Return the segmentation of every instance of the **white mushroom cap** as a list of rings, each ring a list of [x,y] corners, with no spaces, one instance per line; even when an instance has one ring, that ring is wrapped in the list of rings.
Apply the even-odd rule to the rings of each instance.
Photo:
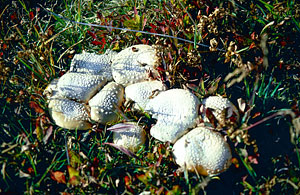
[[[155,69],[155,68],[158,63],[157,51],[154,47],[147,45],[134,45],[119,52],[114,58],[112,62],[112,71],[113,77],[116,82],[125,86],[146,80],[148,77],[148,69],[155,75],[159,75]]]
[[[153,96],[155,92],[164,91],[166,88],[162,82],[160,81],[155,80],[151,81],[146,81],[130,85],[125,88],[125,94],[127,102],[129,100],[135,102],[133,108],[139,110],[142,108],[143,109],[145,109],[146,105]]]
[[[105,124],[110,122],[110,123],[115,121],[118,119],[117,110],[121,105],[123,101],[124,97],[124,89],[121,85],[114,82],[111,82],[104,86],[102,90],[95,95],[89,102],[89,106],[91,107],[91,119],[100,123]]]
[[[187,90],[181,89],[172,89],[160,93],[155,97],[149,101],[147,105],[145,110],[152,114],[152,117],[157,119],[157,123],[151,128],[150,133],[153,137],[159,140],[164,142],[168,141],[174,143],[179,137],[183,135],[188,128],[191,128],[195,125],[198,114],[199,101],[196,96]]]
[[[57,78],[55,79],[53,79],[50,83],[45,89],[43,93],[45,95],[46,95],[47,98],[50,99],[62,98],[61,94],[60,96],[58,91],[57,84],[59,79]]]
[[[93,53],[84,52],[81,54],[76,54],[73,59],[72,59],[70,68],[70,72],[77,72],[95,74],[103,76],[109,81],[113,80],[112,76],[111,65],[112,59],[116,56],[117,52],[114,52],[110,50],[107,50],[104,54],[100,55]]]
[[[140,147],[144,144],[146,139],[145,134],[145,133],[142,127],[138,126],[138,123],[128,122],[126,123],[118,124],[113,127],[120,126],[122,126],[120,131],[114,131],[113,138],[113,143],[117,145],[127,149],[131,151],[131,152],[135,152],[139,150]]]
[[[233,114],[233,113],[237,116],[237,120],[239,120],[239,113],[236,107],[226,98],[218,96],[210,96],[208,97],[202,101],[202,105],[204,106],[202,111],[202,115],[205,122],[209,122],[208,118],[205,116],[205,112],[204,110],[208,108],[212,111],[212,113],[219,123],[223,120],[224,120],[224,117],[222,115],[223,112],[226,112],[226,114],[225,118],[230,118]]]
[[[87,121],[89,121],[89,116],[88,112],[86,108],[83,104],[70,100],[66,99],[51,99],[48,106],[50,115],[54,121],[56,125],[60,126],[60,127],[73,130],[73,129],[84,130],[91,128],[91,124]]]
[[[66,98],[84,102],[87,102],[102,86],[106,83],[106,79],[102,76],[89,74],[81,73],[77,73],[69,72],[60,77],[57,84],[59,94]]]
[[[222,135],[209,129],[205,127],[197,127],[182,137],[174,144],[173,148],[173,152],[175,159],[176,163],[183,168],[185,168],[190,171],[196,171],[200,174],[205,175],[210,175],[217,174],[223,171],[229,167],[231,163],[232,154],[230,148],[228,144],[224,139]]]

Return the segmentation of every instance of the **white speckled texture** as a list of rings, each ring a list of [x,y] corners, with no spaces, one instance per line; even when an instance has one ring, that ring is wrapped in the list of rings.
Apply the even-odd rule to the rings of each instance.
[[[145,142],[145,134],[142,128],[136,123],[132,123],[128,122],[129,123],[122,123],[126,125],[128,124],[132,124],[126,128],[125,128],[120,131],[115,131],[113,135],[113,142],[117,145],[121,146],[133,152],[136,152]]]
[[[80,54],[76,54],[72,60],[70,68],[70,72],[75,72],[86,73],[95,74],[103,76],[109,81],[113,80],[111,68],[111,63],[114,57],[116,56],[117,52],[114,52],[110,50],[108,50],[103,54],[99,55],[99,54],[84,52]]]
[[[91,128],[91,124],[87,121],[89,121],[89,115],[86,108],[83,104],[71,100],[65,99],[51,99],[49,103],[49,111],[52,118],[58,126],[68,129],[72,129],[85,130]]]
[[[197,170],[199,174],[206,175],[212,175],[217,174],[223,171],[229,167],[231,163],[232,154],[230,148],[228,144],[220,134],[204,127],[197,127],[182,137],[174,144],[173,149],[173,153],[177,164],[182,167],[186,167],[188,170],[193,171]]]
[[[145,109],[146,105],[149,101],[155,92],[155,91],[159,92],[160,91],[164,91],[166,88],[162,82],[160,81],[155,80],[153,81],[146,81],[130,85],[125,88],[125,93],[126,99],[135,102],[133,108],[138,110],[143,109]]]
[[[72,99],[83,102],[87,102],[106,82],[106,78],[103,77],[98,75],[94,75],[81,73],[76,73],[71,72],[64,74],[59,80],[57,84],[57,85],[59,93],[60,94],[64,97],[70,99]]]
[[[207,108],[211,109],[212,112],[215,117],[218,121],[222,120],[222,112],[226,109],[227,109],[226,118],[227,118],[231,117],[234,112],[239,118],[239,114],[237,109],[229,100],[229,99],[218,96],[210,96],[208,97],[202,101],[202,105],[203,104],[205,108]],[[204,112],[202,115],[205,122],[209,122],[208,118],[204,115],[206,114]]]
[[[121,85],[114,82],[111,82],[104,86],[102,90],[95,95],[89,102],[89,106],[91,107],[91,119],[100,123],[104,124],[113,122],[118,119],[117,110],[121,105],[123,101],[124,97],[124,89]]]
[[[181,89],[173,89],[162,92],[152,99],[148,103],[145,110],[152,114],[152,117],[157,119],[157,123],[151,128],[150,132],[153,137],[159,140],[164,142],[168,141],[173,143],[182,135],[183,135],[188,128],[191,128],[195,125],[198,114],[199,101],[196,96],[187,90]]]
[[[151,70],[154,75],[157,75],[155,68],[158,62],[158,59],[156,51],[153,46],[145,45],[134,45],[119,52],[114,58],[112,62],[112,71],[113,77],[116,82],[125,86],[135,83],[147,80],[148,78],[148,70]]]

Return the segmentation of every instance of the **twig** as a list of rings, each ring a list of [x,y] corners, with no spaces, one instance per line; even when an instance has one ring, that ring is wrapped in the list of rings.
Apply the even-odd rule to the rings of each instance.
[[[249,130],[250,129],[270,119],[277,116],[282,115],[291,115],[292,117],[295,116],[294,112],[293,112],[290,110],[282,110],[280,111],[279,111],[267,117],[266,117],[263,119],[245,128],[241,129],[243,131]]]

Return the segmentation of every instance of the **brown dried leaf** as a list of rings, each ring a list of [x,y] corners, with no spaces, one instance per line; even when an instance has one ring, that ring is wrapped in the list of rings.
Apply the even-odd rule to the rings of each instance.
[[[66,184],[66,181],[64,173],[60,171],[58,171],[52,172],[51,170],[50,175],[51,179],[54,179],[52,180],[59,182],[57,183],[62,183]]]

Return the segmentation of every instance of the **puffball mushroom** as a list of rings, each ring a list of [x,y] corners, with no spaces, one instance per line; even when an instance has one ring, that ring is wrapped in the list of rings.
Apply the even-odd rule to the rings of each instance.
[[[89,122],[89,115],[86,107],[82,104],[71,100],[65,99],[51,99],[48,106],[50,115],[56,125],[60,126],[60,127],[72,130],[75,129],[81,130],[85,130],[91,128],[91,124]]]
[[[115,125],[111,128],[120,128],[120,130],[118,131],[114,131],[113,136],[113,143],[117,145],[127,149],[131,151],[131,152],[135,152],[139,150],[140,147],[144,144],[146,139],[145,134],[145,133],[142,127],[140,127],[137,123],[131,122],[126,122],[128,123],[123,123]]]
[[[220,124],[225,124],[225,120],[229,118],[234,115],[235,115],[238,122],[239,118],[239,113],[236,107],[226,98],[218,96],[210,96],[208,97],[202,101],[202,106],[200,110],[202,113],[202,117],[203,115],[204,122],[209,122],[209,120],[205,115],[205,109],[210,109],[212,113],[216,119]]]
[[[112,73],[113,77],[116,82],[125,86],[135,83],[147,80],[149,71],[151,71],[153,75],[158,75],[157,70],[156,72],[155,68],[158,64],[158,58],[156,49],[152,46],[146,45],[135,45],[127,48],[118,53],[113,59],[111,67],[112,67]]]
[[[182,137],[174,144],[173,148],[173,152],[175,159],[176,163],[183,168],[185,168],[190,171],[196,171],[202,175],[212,175],[220,173],[227,169],[230,165],[232,156],[230,148],[228,144],[224,139],[222,135],[205,127],[197,127]]]
[[[95,95],[88,103],[91,108],[91,119],[100,123],[105,124],[109,122],[113,122],[118,119],[117,111],[117,107],[118,109],[121,105],[123,101],[124,97],[124,89],[121,85],[114,82],[111,82],[104,86],[102,90]]]
[[[152,114],[152,117],[157,119],[157,123],[150,129],[150,134],[155,138],[163,142],[169,141],[169,142],[173,143],[181,136],[185,133],[188,128],[192,128],[196,123],[196,120],[198,116],[198,110],[200,102],[197,97],[188,90],[180,89],[171,89],[160,93],[154,98],[149,100],[145,110]]]
[[[55,79],[53,79],[50,83],[45,89],[43,93],[43,95],[44,95],[49,99],[51,99],[62,98],[61,94],[60,96],[58,91],[57,84],[59,79],[57,78]]]
[[[162,91],[166,90],[166,88],[162,82],[157,80],[152,80],[154,81],[146,81],[138,83],[133,84],[126,87],[125,90],[126,101],[131,101],[135,102],[133,106],[133,108],[137,110],[144,109],[145,109],[146,105],[153,96],[154,98],[154,94],[160,91]]]
[[[57,86],[59,94],[66,98],[71,99],[78,100],[76,101],[86,102],[105,84],[107,80],[106,78],[102,76],[89,74],[81,73],[68,72],[58,79]]]
[[[93,53],[84,52],[80,54],[76,54],[71,61],[70,72],[74,72],[85,73],[95,74],[103,76],[109,81],[113,80],[111,68],[111,63],[114,57],[116,56],[117,52],[112,51],[107,49],[105,53],[100,55]]]

